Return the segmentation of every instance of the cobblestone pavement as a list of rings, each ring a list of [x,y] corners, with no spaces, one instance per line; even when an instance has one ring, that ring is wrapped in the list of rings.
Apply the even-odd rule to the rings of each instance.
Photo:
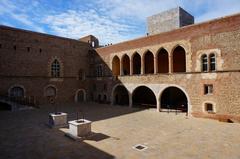
[[[68,113],[70,121],[76,117],[76,110],[83,109],[86,118],[93,121],[92,128],[94,135],[90,137],[82,142],[76,142],[64,136],[64,133],[68,128],[52,129],[48,128],[45,124],[48,120],[48,113],[54,110],[51,106],[47,105],[35,110],[29,110],[14,112],[0,112],[0,158],[7,159],[11,158],[24,159],[68,159],[72,158],[87,159],[96,159],[100,158],[105,159],[111,158],[130,159],[186,159],[190,158],[199,159],[206,159],[210,158],[217,159],[240,159],[240,124],[234,123],[226,123],[205,119],[192,118],[186,119],[184,114],[164,113],[159,113],[152,109],[142,109],[103,105],[89,103],[85,104],[71,104],[59,105],[58,109]],[[147,146],[147,149],[140,151],[133,149],[133,145],[141,144]]]

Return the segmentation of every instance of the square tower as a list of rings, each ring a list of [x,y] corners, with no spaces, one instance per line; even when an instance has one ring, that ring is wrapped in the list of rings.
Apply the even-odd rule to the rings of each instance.
[[[147,25],[148,33],[149,35],[153,35],[156,34],[173,30],[187,25],[194,24],[194,17],[186,11],[180,7],[178,7],[160,13],[149,17],[147,19]]]

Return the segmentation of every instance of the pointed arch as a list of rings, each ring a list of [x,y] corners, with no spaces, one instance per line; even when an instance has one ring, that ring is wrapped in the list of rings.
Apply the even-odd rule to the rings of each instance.
[[[133,74],[141,74],[141,55],[140,57],[139,53],[135,52],[132,57],[133,66],[132,64],[133,68]]]
[[[157,55],[158,67],[158,73],[168,73],[169,71],[169,56],[167,51],[165,50],[167,49],[162,48],[158,51]]]
[[[123,54],[122,61],[122,68],[123,70],[122,69],[123,75],[130,75],[130,59],[128,55],[126,53],[124,56]]]
[[[154,56],[152,52],[148,50],[148,51],[145,52],[144,57],[144,67],[145,65],[144,70],[145,74],[153,74],[154,72]]]
[[[115,77],[116,76],[120,75],[120,60],[118,56],[114,56],[114,58],[112,60],[112,73]]]
[[[172,53],[172,55],[173,61],[172,59],[173,72],[186,72],[186,54],[185,50],[182,46],[178,45],[177,48],[176,46]]]

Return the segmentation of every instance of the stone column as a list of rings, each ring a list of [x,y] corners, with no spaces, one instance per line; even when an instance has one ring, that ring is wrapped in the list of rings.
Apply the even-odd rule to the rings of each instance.
[[[141,73],[142,75],[145,74],[145,68],[144,61],[144,57],[141,57]]]
[[[157,57],[154,57],[154,74],[157,74],[158,72],[158,61]]]
[[[169,61],[169,73],[172,73],[173,71],[172,58],[171,54],[168,59]]]
[[[161,110],[160,103],[158,99],[157,101],[157,112],[160,112]]]
[[[133,73],[133,61],[134,60],[130,59],[130,75],[134,74]]]
[[[124,75],[123,71],[123,67],[122,60],[120,60],[120,76]]]
[[[132,105],[132,95],[133,94],[129,93],[129,106],[131,109]]]

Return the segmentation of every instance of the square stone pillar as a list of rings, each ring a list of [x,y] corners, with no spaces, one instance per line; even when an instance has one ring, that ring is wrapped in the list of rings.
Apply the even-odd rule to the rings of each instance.
[[[173,71],[172,57],[173,56],[169,56],[168,61],[169,59],[169,73],[172,73]]]
[[[61,113],[50,113],[49,116],[49,126],[54,127],[63,127],[67,125],[67,113],[59,112]]]
[[[144,57],[141,57],[141,73],[142,75],[145,74],[145,70]]]
[[[158,72],[158,61],[157,57],[154,57],[154,74],[157,74]]]

